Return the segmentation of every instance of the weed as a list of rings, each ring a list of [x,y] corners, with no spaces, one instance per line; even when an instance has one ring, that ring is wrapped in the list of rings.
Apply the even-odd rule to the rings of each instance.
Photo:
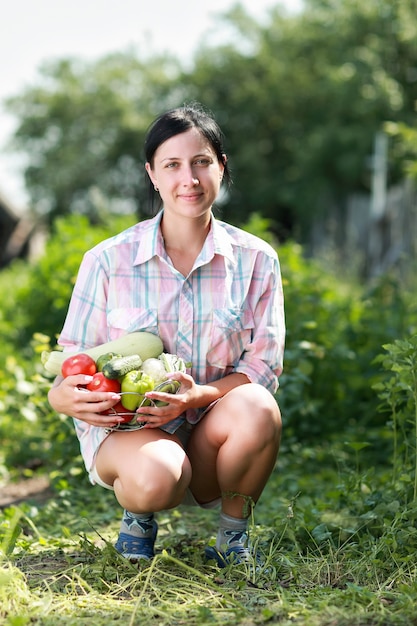
[[[394,441],[393,480],[396,481],[399,473],[412,469],[414,477],[413,488],[413,499],[417,499],[417,334],[407,339],[399,340],[383,346],[386,353],[377,357],[376,362],[381,363],[384,369],[391,373],[389,378],[373,386],[383,403],[380,409],[388,410],[391,416]],[[403,458],[400,458],[400,448],[403,452]]]

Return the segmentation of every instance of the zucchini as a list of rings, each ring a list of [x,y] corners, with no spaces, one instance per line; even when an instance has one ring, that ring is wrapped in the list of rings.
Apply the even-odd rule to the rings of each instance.
[[[135,355],[139,355],[142,360],[152,357],[158,357],[163,351],[163,345],[161,340],[157,335],[144,331],[136,331],[100,345],[90,348],[77,351],[65,351],[54,350],[50,352],[44,351],[41,356],[42,363],[46,371],[51,374],[57,375],[61,374],[61,367],[64,360],[69,357],[80,352],[88,354],[96,361],[100,356],[109,352],[113,352],[124,356]]]
[[[103,375],[110,379],[118,379],[124,376],[129,372],[133,370],[138,370],[141,366],[143,361],[139,355],[128,355],[130,356],[116,357],[109,361],[103,366],[102,371]]]

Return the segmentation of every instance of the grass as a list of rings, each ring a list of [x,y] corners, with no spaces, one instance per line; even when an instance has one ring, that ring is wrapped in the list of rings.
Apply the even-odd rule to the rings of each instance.
[[[3,556],[0,562],[0,623],[10,626],[33,624],[45,626],[60,624],[109,626],[114,624],[161,626],[220,624],[300,626],[412,626],[417,623],[416,503],[411,499],[408,503],[400,500],[387,463],[376,465],[369,448],[335,440],[327,445],[290,443],[283,449],[276,469],[256,510],[251,536],[265,559],[266,571],[253,572],[243,567],[220,570],[202,560],[203,546],[215,536],[217,512],[183,507],[158,515],[159,528],[157,556],[152,562],[134,566],[118,555],[112,546],[117,534],[120,512],[112,494],[98,487],[92,488],[83,477],[55,482],[55,495],[41,507],[34,501],[6,509],[0,517]]]
[[[201,559],[205,544],[215,538],[216,512],[181,508],[159,515],[158,555],[153,562],[135,567],[123,560],[113,549],[121,513],[111,493],[88,484],[80,459],[71,421],[54,413],[46,400],[51,381],[46,379],[38,355],[56,339],[39,333],[22,345],[21,328],[29,335],[35,329],[60,328],[59,316],[65,311],[77,262],[74,241],[83,241],[78,218],[74,224],[61,224],[40,266],[2,273],[3,293],[0,326],[2,349],[0,356],[0,487],[11,480],[42,473],[50,479],[53,495],[46,501],[33,498],[0,511],[0,624],[7,626],[63,624],[107,626],[193,626],[222,624],[300,626],[417,626],[417,349],[415,291],[388,276],[363,289],[346,283],[343,272],[328,275],[328,263],[319,266],[303,258],[299,245],[279,248],[285,281],[287,317],[291,322],[279,400],[285,421],[283,444],[279,462],[256,509],[251,535],[266,560],[268,571],[253,572],[237,568],[219,570]],[[382,343],[411,333],[410,338],[383,345],[384,353],[375,359]]]

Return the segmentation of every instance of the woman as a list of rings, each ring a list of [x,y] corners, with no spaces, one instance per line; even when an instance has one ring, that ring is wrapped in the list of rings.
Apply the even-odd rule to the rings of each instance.
[[[215,559],[219,566],[252,559],[247,526],[252,506],[257,502],[277,460],[281,427],[280,412],[274,397],[282,367],[284,340],[283,298],[278,258],[273,248],[258,238],[214,218],[212,210],[223,180],[230,182],[227,159],[222,146],[222,134],[216,122],[197,104],[172,110],[160,116],[151,126],[145,143],[146,169],[153,194],[159,196],[162,208],[153,219],[145,220],[96,246],[84,256],[59,342],[65,348],[80,351],[137,330],[152,332],[161,337],[166,352],[178,355],[191,365],[187,373],[177,372],[171,376],[182,384],[177,395],[147,392],[147,398],[169,402],[166,406],[138,408],[138,420],[147,422],[143,430],[109,432],[115,417],[100,414],[121,400],[117,393],[80,391],[77,387],[91,380],[83,375],[57,378],[48,396],[53,409],[73,417],[83,456],[91,482],[113,490],[124,512],[116,548],[127,559],[153,558],[157,527],[154,513],[186,503],[208,508],[221,507],[216,547],[206,547],[206,559]]]

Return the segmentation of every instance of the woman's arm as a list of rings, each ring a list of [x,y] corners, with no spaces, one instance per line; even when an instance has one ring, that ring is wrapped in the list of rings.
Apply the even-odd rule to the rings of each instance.
[[[261,255],[257,258],[256,277],[262,277],[261,289],[255,289],[253,296],[249,294],[248,299],[253,313],[254,325],[251,341],[247,344],[240,360],[235,367],[235,371],[246,375],[250,382],[259,383],[275,394],[278,386],[278,379],[282,371],[285,339],[285,329],[284,298],[278,257],[268,257]]]

